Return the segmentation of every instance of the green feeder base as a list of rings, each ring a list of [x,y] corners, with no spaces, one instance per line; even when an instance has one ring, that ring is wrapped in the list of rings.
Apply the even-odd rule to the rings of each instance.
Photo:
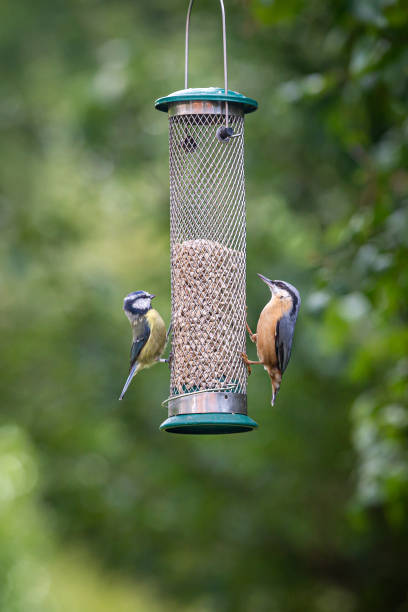
[[[189,434],[222,434],[237,433],[251,431],[259,426],[256,422],[246,415],[237,413],[198,413],[194,414],[183,414],[170,417],[161,424],[160,429],[170,433]]]

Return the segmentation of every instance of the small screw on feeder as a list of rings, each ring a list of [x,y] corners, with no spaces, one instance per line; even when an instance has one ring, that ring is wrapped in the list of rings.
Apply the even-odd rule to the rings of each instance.
[[[257,102],[236,92],[228,90],[225,15],[224,5],[221,1],[224,65],[224,88],[188,88],[188,55],[190,15],[194,0],[190,0],[186,19],[185,89],[156,100],[155,107],[169,114],[171,283],[172,291],[172,347],[170,396],[166,401],[169,416],[159,428],[172,433],[210,434],[243,432],[253,430],[257,425],[247,414],[247,400],[246,396],[247,370],[241,356],[246,347],[246,224],[244,162],[244,115],[257,110]]]

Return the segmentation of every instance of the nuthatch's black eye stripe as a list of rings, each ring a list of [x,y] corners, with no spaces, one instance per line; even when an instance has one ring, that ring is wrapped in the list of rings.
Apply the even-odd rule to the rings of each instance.
[[[298,308],[300,304],[299,294],[295,291],[293,289],[290,285],[282,281],[273,281],[274,285],[275,285],[280,288],[283,289],[289,293],[292,299],[292,307],[290,315],[294,315]]]
[[[284,282],[280,281],[273,281],[273,284],[285,290],[288,290],[288,286]]]
[[[289,289],[288,290],[291,295],[293,303],[292,306],[291,313],[289,314],[294,315],[298,308],[299,302],[299,300],[297,296],[294,292]]]

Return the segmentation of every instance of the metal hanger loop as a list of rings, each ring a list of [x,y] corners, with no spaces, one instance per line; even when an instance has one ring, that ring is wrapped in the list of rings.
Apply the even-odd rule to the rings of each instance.
[[[224,87],[225,95],[228,95],[228,83],[227,60],[226,35],[226,31],[225,10],[223,0],[220,0],[220,2],[222,21],[223,47],[224,77]],[[189,55],[189,38],[190,20],[191,12],[194,0],[190,0],[187,13],[186,24],[185,47],[185,89],[188,89],[188,77]],[[225,101],[226,126],[228,129],[228,101]]]

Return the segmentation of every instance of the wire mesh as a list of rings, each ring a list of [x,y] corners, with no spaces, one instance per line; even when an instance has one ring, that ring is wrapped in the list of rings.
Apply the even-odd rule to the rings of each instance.
[[[172,319],[172,353],[170,396],[207,390],[246,393],[247,372],[241,357],[245,344],[246,223],[244,171],[244,120],[242,116],[230,115],[228,124],[241,136],[222,143],[216,137],[217,128],[225,124],[225,114],[189,114],[170,117],[170,211],[171,245]]]

